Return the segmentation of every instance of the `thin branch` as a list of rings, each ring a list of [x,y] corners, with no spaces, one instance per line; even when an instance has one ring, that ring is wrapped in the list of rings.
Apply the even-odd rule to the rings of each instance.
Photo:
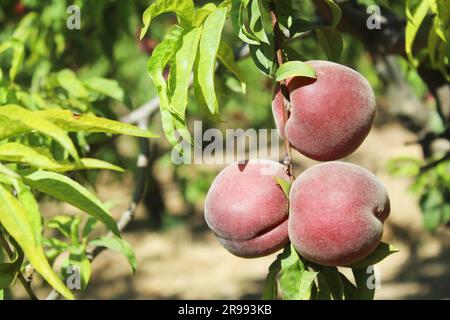
[[[279,26],[278,21],[275,2],[273,0],[270,4],[270,14],[272,22],[274,33],[274,38],[275,52],[277,59],[277,65],[280,66],[284,63],[282,47],[282,43],[284,38],[281,30]],[[290,111],[289,92],[284,79],[279,82],[280,89],[283,96],[283,123],[286,123],[290,115]],[[292,182],[295,178],[292,171],[292,159],[291,146],[289,140],[285,137],[284,141],[285,149],[285,158],[284,160],[285,170],[289,177]]]
[[[28,295],[32,300],[39,300],[38,298],[31,287],[31,282],[27,281],[23,274],[19,270],[17,277]],[[1,232],[0,233],[0,244],[3,248],[6,253],[11,260],[14,258],[14,253],[10,247],[9,244]]]
[[[431,162],[425,165],[420,168],[420,174],[422,174],[433,168],[442,163],[446,161],[450,160],[450,151],[449,151],[441,158]]]

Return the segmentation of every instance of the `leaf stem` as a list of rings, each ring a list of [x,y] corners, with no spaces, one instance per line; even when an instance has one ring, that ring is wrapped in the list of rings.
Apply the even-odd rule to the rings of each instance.
[[[283,55],[282,44],[284,37],[281,31],[279,26],[277,14],[275,1],[270,1],[270,17],[271,17],[274,34],[274,48],[277,59],[277,63],[278,67],[284,63],[284,59]],[[290,105],[289,92],[285,80],[279,81],[279,86],[283,96],[283,123],[285,124],[289,118],[290,114]],[[292,159],[291,145],[286,136],[284,140],[285,152],[285,156],[284,160],[285,170],[289,177],[292,183],[295,178],[293,174],[292,167],[293,162]]]

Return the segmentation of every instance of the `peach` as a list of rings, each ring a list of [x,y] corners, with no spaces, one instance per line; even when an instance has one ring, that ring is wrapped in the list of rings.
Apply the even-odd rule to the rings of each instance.
[[[291,187],[290,196],[289,236],[294,246],[301,255],[312,262],[327,266],[346,266],[362,259],[369,255],[377,246],[381,240],[383,232],[383,224],[390,211],[390,202],[387,192],[377,177],[367,170],[357,165],[341,162],[328,162],[311,167],[303,172],[294,182]]]
[[[241,164],[237,163],[231,164],[221,171],[212,184],[207,195],[205,205],[205,218],[208,225],[215,234],[221,244],[229,251],[238,256],[247,258],[264,256],[281,249],[288,241],[287,221],[288,215],[288,201],[280,186],[275,181],[274,176],[289,180],[283,166],[276,162],[268,160],[250,160]]]
[[[282,105],[283,99],[280,91],[276,92],[272,107],[276,123],[282,137],[286,136],[293,148],[306,156],[315,160],[324,161],[336,160],[348,156],[360,146],[370,131],[375,115],[375,97],[372,89],[368,82],[361,74],[346,66],[331,62],[314,60],[306,62],[315,69],[317,78],[294,77],[288,81],[288,88],[290,93],[291,113],[283,130]]]

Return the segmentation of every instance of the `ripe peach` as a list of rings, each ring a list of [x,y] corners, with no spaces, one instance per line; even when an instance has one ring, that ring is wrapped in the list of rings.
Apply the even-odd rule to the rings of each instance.
[[[288,200],[280,187],[273,178],[276,176],[288,180],[282,164],[268,160],[250,160],[241,164],[235,163],[228,166],[216,177],[207,194],[205,206],[205,220],[223,246],[232,253],[238,256],[247,258],[263,256],[275,252],[284,246],[288,241],[287,223],[288,213]]]
[[[375,249],[381,240],[383,231],[383,223],[390,213],[390,204],[387,192],[377,177],[367,170],[354,164],[339,162],[328,162],[311,167],[303,172],[294,182],[291,187],[290,196],[289,236],[294,246],[303,257],[318,264],[329,266],[345,266],[363,259]]]
[[[336,160],[347,156],[356,150],[362,143],[370,131],[375,115],[375,99],[373,91],[368,82],[361,74],[343,65],[327,61],[320,61],[316,60],[305,62],[315,69],[317,78],[294,77],[288,81],[288,88],[290,93],[291,109],[291,114],[283,130],[282,111],[282,93],[278,91],[273,100],[273,109],[276,123],[282,137],[286,135],[293,148],[306,156],[316,160],[323,161]]]

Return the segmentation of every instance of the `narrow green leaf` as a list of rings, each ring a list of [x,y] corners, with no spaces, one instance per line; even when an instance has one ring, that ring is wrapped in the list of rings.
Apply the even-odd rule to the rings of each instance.
[[[413,48],[413,44],[416,37],[417,33],[427,14],[430,8],[431,0],[424,0],[419,2],[419,3],[413,14],[411,16],[409,0],[405,6],[408,19],[407,21],[405,35],[405,51],[409,60],[413,66],[417,66],[418,62],[414,57],[412,52]]]
[[[167,32],[163,40],[154,50],[150,58],[147,66],[148,72],[157,90],[160,101],[160,106],[163,129],[168,141],[173,145],[177,145],[178,141],[176,134],[176,129],[183,128],[183,123],[173,116],[170,110],[170,102],[167,84],[164,78],[163,73],[166,66],[178,50],[182,43],[184,31],[182,27],[175,25]]]
[[[339,23],[341,19],[342,15],[342,11],[340,7],[333,1],[335,0],[325,0],[325,1],[328,5],[331,11],[332,15],[332,26],[336,27]]]
[[[323,267],[320,272],[326,280],[329,286],[331,295],[334,300],[343,300],[344,298],[344,286],[339,270],[335,267]]]
[[[21,250],[16,250],[13,257],[10,262],[2,263],[0,263],[0,290],[8,288],[11,283],[15,280],[18,273],[19,272],[24,258],[23,253]]]
[[[105,224],[116,236],[121,237],[116,223],[104,205],[96,197],[80,184],[69,178],[60,174],[46,171],[37,171],[24,177],[23,177],[26,184],[35,189],[67,203],[81,210],[94,217]]]
[[[242,90],[245,94],[246,90],[246,85],[243,74],[242,73],[240,69],[236,63],[234,56],[234,53],[232,49],[226,42],[222,41],[221,41],[218,49],[217,56],[221,63],[239,80],[241,84]]]
[[[275,74],[276,78],[276,81],[279,81],[294,77],[301,77],[316,78],[316,74],[314,69],[309,65],[303,62],[299,61],[288,61],[279,67]]]
[[[79,80],[74,72],[68,69],[65,69],[57,73],[57,80],[60,86],[66,90],[69,94],[77,98],[88,98],[88,92],[81,81]]]
[[[173,79],[174,83],[173,92],[170,98],[170,111],[176,113],[184,122],[189,86],[193,67],[196,57],[199,43],[202,32],[202,27],[198,27],[186,32],[183,37],[181,46],[175,55],[174,64],[170,70],[170,75]]]
[[[62,267],[62,272],[66,280],[69,281],[69,276],[70,278],[73,274],[75,267],[77,272],[79,272],[80,278],[80,290],[84,290],[89,282],[92,272],[91,263],[88,258],[85,251],[84,246],[78,247],[71,247],[69,250],[69,257],[64,263]],[[70,266],[72,269],[72,273],[68,271]]]
[[[137,261],[133,250],[129,243],[124,240],[120,238],[114,237],[103,237],[96,239],[89,242],[90,245],[100,247],[105,247],[112,250],[116,251],[124,255],[127,259],[132,269],[133,273],[136,271],[137,265]]]
[[[80,131],[81,132],[93,132],[117,134],[129,135],[138,137],[153,138],[158,136],[151,132],[146,130],[144,130],[132,125],[104,118],[89,114],[75,114],[68,110],[56,109],[49,109],[35,113],[51,121],[63,129],[70,132]]]
[[[195,13],[193,21],[193,26],[197,27],[202,25],[205,21],[206,19],[217,7],[215,4],[211,3],[206,3],[204,6],[199,9],[195,11]]]
[[[91,79],[84,80],[83,83],[85,87],[93,91],[95,91],[108,97],[110,97],[119,101],[124,102],[125,93],[116,80],[114,80],[103,78],[89,78]]]
[[[199,57],[197,75],[198,82],[205,101],[211,113],[214,114],[218,113],[218,103],[215,91],[214,83],[216,59],[219,47],[222,31],[226,20],[227,10],[226,8],[217,8],[209,15],[204,24],[199,46]]]
[[[353,268],[367,268],[367,267],[378,263],[388,256],[394,253],[400,251],[392,245],[382,242],[381,242],[374,251],[365,258],[360,261],[359,261],[348,266],[348,267]]]
[[[70,139],[64,131],[58,126],[49,121],[38,112],[33,112],[16,105],[8,105],[0,107],[0,140],[4,139],[13,135],[24,133],[34,130],[43,134],[51,137],[59,143],[71,154],[74,159],[78,160],[78,154],[75,147]],[[5,124],[9,127],[4,127]]]
[[[329,60],[335,61],[339,61],[342,54],[343,48],[343,40],[341,35],[339,31],[334,27],[321,27],[323,28],[315,29],[316,33],[318,42],[322,49],[323,49]]]
[[[372,272],[369,272],[368,268],[353,268],[352,270],[355,280],[358,293],[358,298],[362,300],[373,300],[375,292],[375,287],[373,283],[369,283],[370,278],[375,277],[374,270],[372,266]]]
[[[58,172],[62,172],[87,169],[103,169],[123,172],[123,169],[107,162],[100,160],[88,158],[82,158],[79,163],[60,163],[51,158],[37,149],[29,147],[19,143],[11,142],[13,143],[7,143],[0,145],[0,160],[8,162],[28,164],[33,167]]]
[[[287,199],[288,197],[289,199],[289,195],[291,184],[291,182],[277,176],[273,176],[273,178],[281,188]]]
[[[47,259],[41,246],[35,242],[33,227],[25,210],[19,201],[0,185],[0,222],[8,232],[17,242],[24,252],[25,255],[33,266],[47,282],[61,294],[68,299],[72,299],[74,298],[72,294],[65,286],[48,263]]]
[[[194,2],[191,0],[155,0],[145,11],[143,15],[143,20],[144,26],[141,30],[140,38],[142,39],[145,35],[148,29],[153,18],[163,13],[174,12],[177,16],[180,22],[183,26],[190,25],[194,16]]]

